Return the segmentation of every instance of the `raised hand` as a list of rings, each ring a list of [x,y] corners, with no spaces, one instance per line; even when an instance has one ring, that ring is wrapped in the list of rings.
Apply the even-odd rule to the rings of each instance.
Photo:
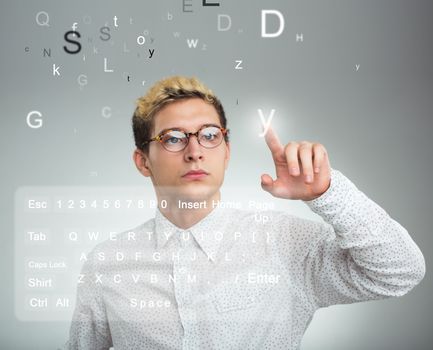
[[[299,142],[289,142],[285,147],[281,144],[276,134],[270,126],[265,136],[266,142],[272,154],[276,170],[276,180],[273,180],[271,176],[267,174],[261,175],[261,187],[275,197],[287,199],[298,199],[307,201],[317,198],[329,188],[331,177],[331,169],[326,149],[322,144],[305,141]]]

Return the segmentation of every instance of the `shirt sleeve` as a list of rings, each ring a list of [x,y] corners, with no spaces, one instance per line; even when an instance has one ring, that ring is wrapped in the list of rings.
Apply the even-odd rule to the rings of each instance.
[[[346,177],[340,171],[331,168],[331,184],[327,191],[314,200],[304,201],[311,210],[322,217],[325,223],[290,216],[291,231],[296,234],[290,238],[299,240],[291,246],[292,252],[297,252],[290,262],[298,269],[298,276],[309,299],[315,308],[324,307],[335,304],[343,304],[404,295],[422,280],[425,274],[425,261],[423,255],[404,227],[389,216],[387,212],[363,193]],[[283,244],[281,250],[288,246]]]
[[[76,304],[71,323],[69,341],[64,345],[64,349],[71,350],[108,350],[112,345],[112,341],[108,322],[102,297],[100,284],[96,282],[98,273],[95,267],[93,257],[94,255],[92,251],[88,256],[82,268],[77,288],[77,293]]]

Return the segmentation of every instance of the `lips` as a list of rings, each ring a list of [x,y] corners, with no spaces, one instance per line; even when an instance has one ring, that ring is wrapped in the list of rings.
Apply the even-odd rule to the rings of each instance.
[[[192,170],[182,176],[191,176],[205,175],[209,174],[205,171],[200,169],[196,170]]]
[[[201,169],[196,169],[198,170],[191,170],[189,171],[184,175],[182,177],[190,179],[198,179],[204,177],[209,174],[207,172]]]

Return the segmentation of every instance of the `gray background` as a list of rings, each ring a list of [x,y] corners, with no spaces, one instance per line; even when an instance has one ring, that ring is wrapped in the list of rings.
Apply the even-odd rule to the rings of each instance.
[[[243,185],[260,192],[260,175],[265,172],[273,174],[273,164],[263,139],[258,137],[260,122],[257,109],[276,110],[273,122],[282,142],[305,139],[320,142],[327,148],[332,166],[342,172],[408,230],[425,255],[427,270],[425,280],[403,298],[332,307],[318,311],[304,337],[302,349],[430,349],[433,343],[431,252],[433,245],[431,216],[433,212],[432,159],[433,142],[432,133],[433,78],[432,63],[433,4],[429,1],[220,1],[221,6],[203,8],[199,0],[191,1],[193,13],[182,13],[182,1],[38,1],[2,1],[0,15],[1,61],[1,92],[0,143],[1,167],[0,202],[1,222],[1,296],[0,347],[10,349],[53,349],[65,342],[69,326],[67,322],[19,322],[14,316],[14,241],[13,200],[16,189],[23,186],[137,186],[151,183],[137,172],[131,160],[133,145],[130,122],[135,100],[155,81],[173,74],[196,75],[219,96],[225,107],[232,135],[232,158],[225,182],[227,186]],[[277,39],[260,38],[260,9],[277,9],[285,16],[285,30]],[[77,56],[63,52],[63,35],[77,21],[83,50]],[[24,119],[32,109],[43,113],[44,126],[38,130],[28,128]],[[225,32],[217,32],[217,14],[231,15],[232,28]],[[50,27],[37,26],[35,16],[41,10],[50,14]],[[138,47],[134,39],[146,30],[155,41]],[[291,211],[306,217],[312,216],[302,203],[292,202]],[[101,42],[99,29],[106,24],[111,28],[111,41]],[[188,49],[185,38],[199,38],[198,49]],[[76,77],[87,74],[88,84],[80,89]],[[112,109],[111,118],[104,118],[100,112],[105,105]],[[60,67],[61,77],[52,76],[52,63]],[[103,73],[103,57],[115,72]],[[152,59],[144,58],[148,48],[156,49]],[[243,70],[234,70],[236,60],[243,60]],[[51,48],[51,57],[42,57],[43,48]],[[296,33],[303,33],[304,42],[295,42]],[[83,16],[90,16],[92,23],[84,24]],[[113,26],[114,14],[118,17],[118,29]],[[131,53],[122,52],[125,42]],[[180,32],[180,38],[173,37],[174,31]],[[98,54],[93,54],[93,46],[98,47]],[[170,22],[167,18],[168,12],[174,16]]]

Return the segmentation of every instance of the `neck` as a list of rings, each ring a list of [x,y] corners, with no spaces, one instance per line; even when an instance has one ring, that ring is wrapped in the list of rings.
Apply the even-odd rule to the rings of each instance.
[[[188,229],[200,221],[214,210],[213,203],[220,200],[220,192],[218,191],[213,197],[199,201],[185,200],[179,199],[167,200],[167,204],[166,208],[162,208],[162,206],[158,204],[158,207],[162,214],[173,224],[182,229]],[[160,198],[157,203],[161,203]]]

